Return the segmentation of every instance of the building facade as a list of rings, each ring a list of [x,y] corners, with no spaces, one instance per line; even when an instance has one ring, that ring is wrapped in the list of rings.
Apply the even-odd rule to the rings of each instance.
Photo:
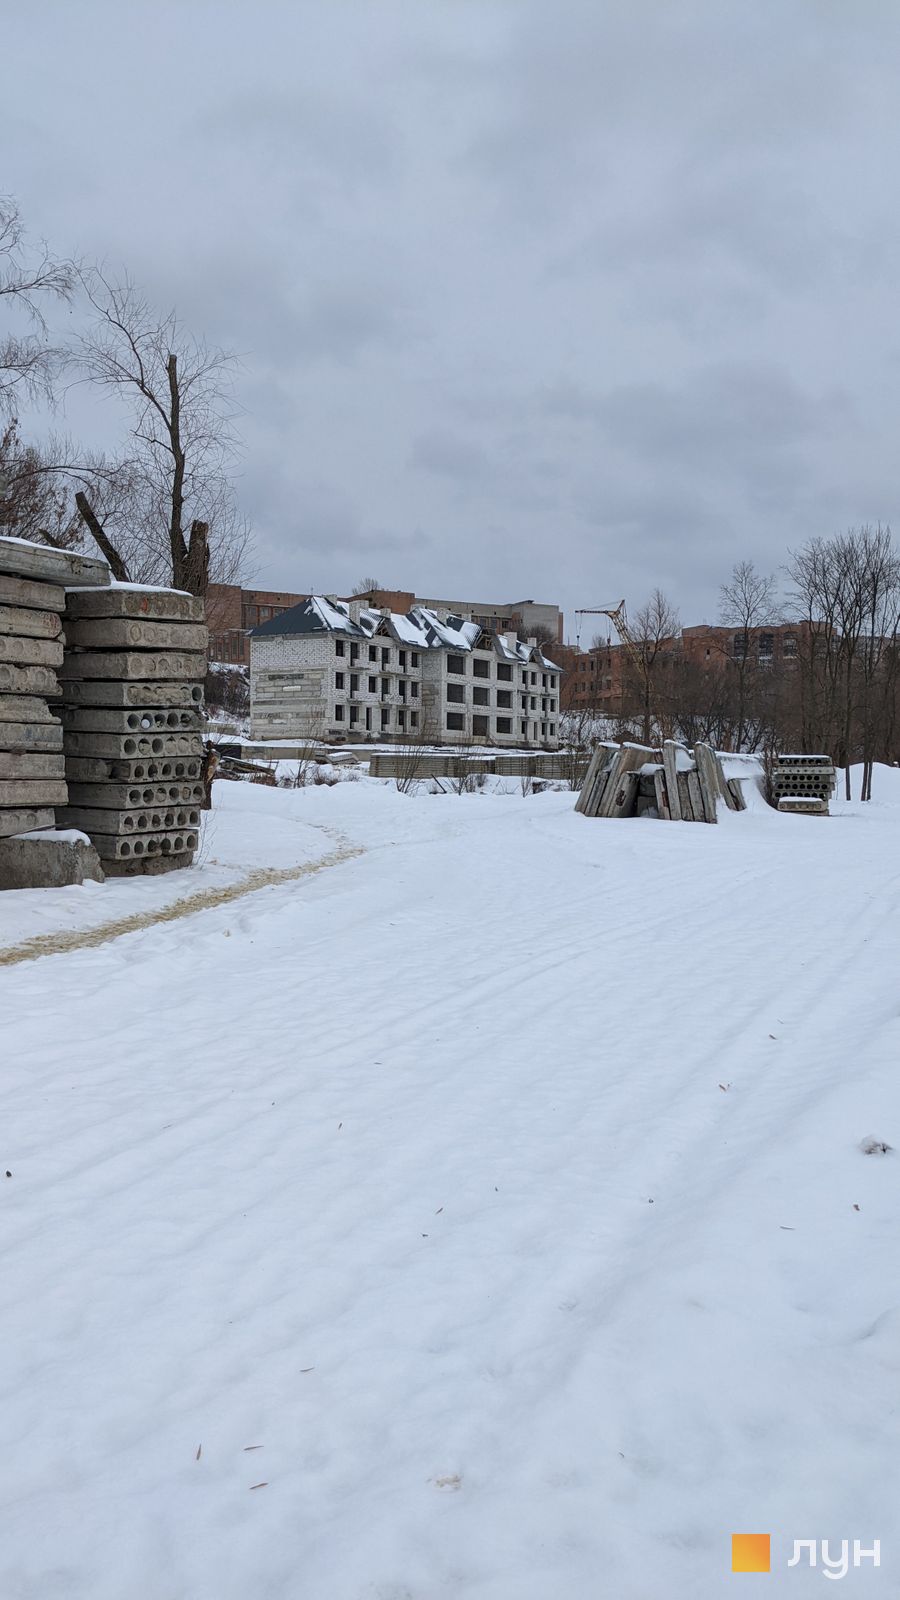
[[[363,595],[344,597],[343,604],[359,603],[371,609],[408,615],[416,606],[458,616],[467,621],[477,622],[489,632],[507,632],[536,637],[539,643],[562,642],[565,619],[557,606],[525,600],[501,604],[433,599],[417,597],[413,592],[374,589]],[[236,585],[210,584],[207,596],[207,621],[210,633],[209,659],[216,662],[250,665],[250,631],[310,598],[307,594],[262,590],[245,590]]]
[[[492,632],[473,621],[418,605],[406,613],[370,608],[362,598],[347,602],[315,595],[254,629],[250,637],[251,737],[286,738],[538,748],[558,748],[560,670],[535,641],[521,642],[513,634]]]
[[[261,590],[245,590],[236,585],[210,584],[206,599],[207,624],[209,629],[208,655],[212,662],[249,666],[250,658],[250,630],[302,602],[308,596],[289,592]]]
[[[662,656],[708,672],[724,672],[736,664],[764,670],[790,670],[796,665],[808,624],[797,623],[755,627],[746,631],[721,626],[699,625],[682,628],[680,636],[662,641],[660,652]],[[635,673],[630,667],[627,647],[608,638],[585,652],[565,646],[561,661],[564,672],[561,694],[564,710],[593,710],[612,716],[621,714],[633,689]]]

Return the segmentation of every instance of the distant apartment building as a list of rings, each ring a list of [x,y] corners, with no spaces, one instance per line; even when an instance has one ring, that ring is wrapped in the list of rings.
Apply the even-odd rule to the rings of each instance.
[[[209,660],[217,662],[239,665],[250,665],[250,629],[283,613],[305,599],[306,595],[289,592],[262,590],[246,590],[236,585],[210,584],[207,594],[207,623],[209,630]]]
[[[524,637],[534,636],[540,644],[562,643],[564,618],[557,606],[525,600],[501,604],[483,602],[446,600],[418,597],[412,592],[374,589],[362,595],[345,597],[343,603],[359,601],[373,609],[385,609],[397,614],[409,614],[416,606],[458,616],[494,633],[511,632]],[[245,590],[235,585],[211,584],[207,596],[207,619],[210,632],[209,658],[217,662],[250,665],[250,631],[309,598],[307,594],[262,590]]]
[[[662,642],[661,653],[703,671],[722,671],[745,659],[750,666],[766,670],[790,669],[796,664],[806,623],[758,626],[746,631],[721,626],[697,625],[683,628],[679,636]],[[613,715],[622,711],[635,671],[629,669],[629,654],[626,646],[609,638],[584,652],[565,646],[560,663],[564,670],[561,694],[564,710],[592,709]]]
[[[343,601],[335,597],[313,596],[253,629],[250,638],[251,736],[257,738],[316,738],[362,742],[413,742],[457,746],[483,745],[554,749],[558,747],[560,670],[534,639],[523,643],[510,632],[495,632],[458,615],[417,604],[406,613],[368,606],[365,596]]]
[[[416,606],[457,616],[464,620],[475,622],[491,633],[508,632],[537,637],[538,641],[547,645],[563,643],[564,617],[557,606],[528,600],[500,603],[421,597],[411,592],[373,589],[355,597],[374,609],[387,608],[393,612],[408,613]]]

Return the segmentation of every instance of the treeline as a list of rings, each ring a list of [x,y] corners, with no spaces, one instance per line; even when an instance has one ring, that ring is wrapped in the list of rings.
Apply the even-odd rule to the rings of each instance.
[[[813,539],[789,557],[782,596],[774,576],[761,576],[750,561],[740,563],[720,593],[720,629],[708,635],[703,658],[681,631],[676,613],[659,590],[634,618],[620,653],[622,688],[615,705],[598,693],[592,709],[611,715],[617,736],[709,742],[719,749],[753,752],[800,751],[825,753],[847,771],[846,786],[850,795],[850,765],[862,764],[861,798],[870,798],[873,763],[898,763],[900,756],[900,557],[889,528],[864,526],[833,537]]]

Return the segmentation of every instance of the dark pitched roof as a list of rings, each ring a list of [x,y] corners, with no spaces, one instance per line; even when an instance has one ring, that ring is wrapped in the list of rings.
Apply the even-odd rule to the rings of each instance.
[[[364,631],[347,616],[320,597],[313,596],[250,630],[251,637],[293,635],[306,635],[315,633],[340,631],[356,637],[366,637]]]

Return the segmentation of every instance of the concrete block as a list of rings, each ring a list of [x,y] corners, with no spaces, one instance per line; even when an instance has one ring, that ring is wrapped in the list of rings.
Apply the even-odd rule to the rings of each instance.
[[[50,610],[26,609],[22,607],[0,604],[0,635],[15,635],[39,638],[54,639],[60,634],[62,627],[61,619],[57,612]]]
[[[67,791],[64,779],[20,779],[0,780],[0,807],[41,807],[65,805],[67,801]]]
[[[777,808],[779,812],[814,815],[829,815],[829,802],[825,796],[793,795],[784,795],[779,798]]]
[[[125,783],[187,781],[197,781],[200,776],[201,763],[200,759],[178,758],[123,760],[66,756],[66,779],[73,783],[95,783],[108,781]]]
[[[187,828],[198,828],[201,820],[199,807],[155,807],[133,808],[120,811],[69,806],[61,809],[57,814],[58,825],[84,831],[92,836],[96,833],[123,836],[164,832]]]
[[[58,585],[33,581],[29,579],[14,577],[0,573],[0,604],[24,607],[62,613],[66,605],[66,591]]]
[[[110,585],[110,571],[105,561],[56,550],[14,538],[0,538],[0,573],[69,586],[101,587]]]
[[[7,662],[20,667],[27,666],[60,667],[63,661],[63,644],[61,639],[46,639],[6,635],[0,634],[0,663]]]
[[[185,708],[151,709],[125,708],[114,709],[94,707],[64,706],[58,710],[63,727],[86,732],[114,732],[124,734],[132,732],[183,732],[199,732],[205,727],[205,719],[201,710]],[[2,729],[0,729],[0,744],[2,744]]]
[[[0,658],[0,695],[13,695],[57,697],[60,691],[60,686],[53,668],[46,667],[14,665]]]
[[[157,653],[108,652],[98,651],[67,651],[60,676],[65,679],[165,680],[195,681],[204,679],[206,667],[206,655],[173,651]]]
[[[69,591],[66,597],[66,612],[68,617],[76,619],[113,618],[137,618],[194,623],[204,623],[205,605],[202,599],[186,593],[171,590],[114,585],[107,590]]]
[[[136,732],[124,735],[65,729],[64,746],[67,756],[99,756],[124,759],[143,757],[171,757],[178,756],[199,757],[203,755],[203,742],[199,735],[192,733],[144,733]]]
[[[208,631],[202,624],[148,620],[122,617],[70,620],[66,615],[66,638],[70,646],[76,648],[111,650],[125,649],[205,651],[208,643]]]
[[[184,853],[148,856],[138,859],[113,860],[108,858],[104,864],[107,877],[117,877],[141,875],[158,875],[172,871],[189,869],[193,862],[193,850]]]
[[[25,752],[61,752],[63,747],[63,734],[62,725],[55,723],[16,723],[0,721],[0,752],[20,751]]]
[[[196,850],[199,840],[199,834],[194,828],[129,837],[124,837],[114,834],[93,833],[92,841],[102,861],[111,860],[127,861],[132,860],[142,861],[149,858],[191,854]]]
[[[201,808],[204,797],[203,785],[198,782],[128,783],[109,782],[79,783],[68,782],[69,806],[87,809],[124,810],[139,807],[166,807],[177,805]]]
[[[203,683],[185,681],[167,682],[118,681],[112,680],[85,681],[70,679],[63,683],[61,692],[63,700],[67,705],[116,707],[188,707],[201,708],[203,704]]]
[[[49,708],[45,699],[30,695],[0,695],[0,743],[2,743],[4,723],[29,724],[41,723],[54,726],[60,726]]]
[[[86,881],[103,882],[105,877],[96,849],[85,840],[66,839],[49,832],[43,836],[0,838],[0,890],[57,887],[82,884]]]
[[[61,751],[57,753],[8,752],[0,750],[0,779],[41,779],[46,778],[65,779],[65,759]]]
[[[54,828],[54,812],[51,807],[41,806],[30,806],[0,810],[0,838],[23,833],[33,830]]]

